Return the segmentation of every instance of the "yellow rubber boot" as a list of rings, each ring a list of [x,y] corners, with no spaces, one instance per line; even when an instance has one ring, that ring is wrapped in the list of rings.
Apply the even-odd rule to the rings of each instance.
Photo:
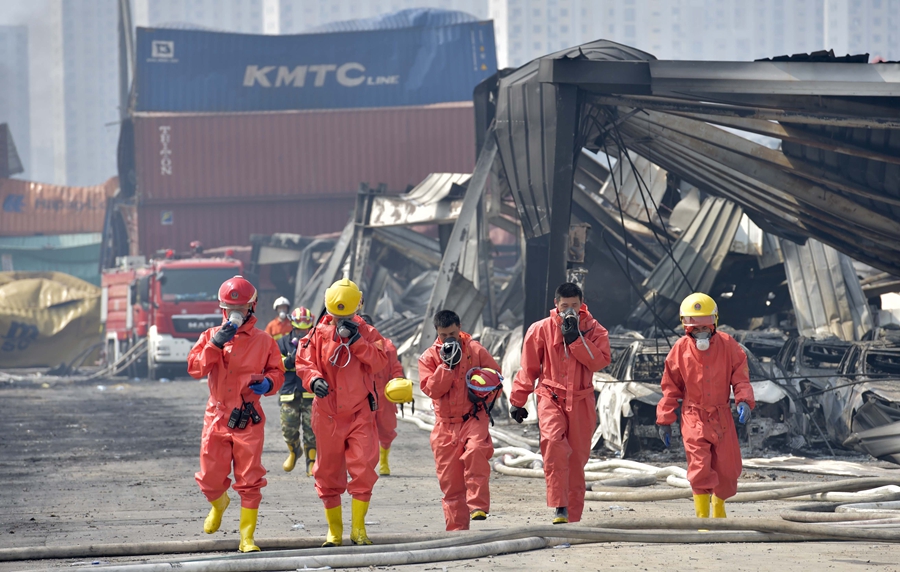
[[[714,495],[711,497],[712,515],[713,518],[726,518],[725,501]]]
[[[283,470],[286,472],[291,472],[295,468],[296,460],[296,454],[293,447],[288,444],[289,454],[283,464]]]
[[[307,453],[307,459],[306,464],[307,472],[307,476],[313,476],[313,469],[316,457],[316,449],[309,449]]]
[[[388,460],[390,449],[386,449],[382,447],[379,447],[380,453],[380,461],[378,473],[382,476],[389,476],[391,473]]]
[[[710,494],[693,494],[696,516],[697,518],[709,518],[710,514]]]
[[[351,532],[350,537],[353,544],[358,545],[373,545],[372,541],[368,538],[365,527],[365,519],[369,506],[369,502],[361,501],[353,498],[352,503]]]
[[[208,534],[212,534],[219,530],[224,511],[230,503],[230,499],[225,492],[217,499],[210,502],[211,508],[204,522],[204,532]]]
[[[253,509],[242,507],[241,509],[239,526],[240,536],[240,541],[239,552],[247,552],[260,551],[260,548],[255,544],[254,537],[255,530],[257,525],[258,509]]]
[[[326,541],[322,546],[327,547],[342,546],[343,527],[342,518],[342,507],[339,505],[330,509],[325,509],[326,519],[329,526]]]
[[[710,494],[698,494],[693,495],[696,515],[697,518],[709,518],[710,514]],[[698,532],[708,532],[708,529],[699,529]]]

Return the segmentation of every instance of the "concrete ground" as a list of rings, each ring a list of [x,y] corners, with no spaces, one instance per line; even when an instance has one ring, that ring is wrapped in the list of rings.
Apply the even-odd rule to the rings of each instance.
[[[192,477],[198,466],[199,441],[207,390],[205,384],[186,380],[166,382],[107,380],[88,384],[24,382],[0,383],[3,410],[0,426],[0,548],[101,543],[121,543],[237,537],[238,504],[233,502],[218,533],[210,537],[202,533],[202,522],[209,507]],[[470,560],[385,568],[401,570],[732,570],[900,570],[900,546],[869,542],[825,543],[685,545],[614,543],[576,546]],[[368,517],[370,533],[440,532],[445,528],[427,433],[410,424],[401,423],[391,458],[393,474],[378,481]],[[311,480],[301,469],[286,474],[280,467],[286,452],[280,433],[276,398],[264,398],[263,405],[268,415],[264,463],[270,472],[261,507],[257,538],[324,536],[327,526]],[[543,480],[503,476],[493,473],[491,517],[471,528],[484,530],[532,524],[549,524],[551,511],[545,506]],[[622,517],[692,516],[692,503],[685,501],[620,504],[588,502],[583,524],[601,526]],[[729,504],[730,518],[775,517],[788,503]],[[0,571],[69,567],[78,562],[90,566],[90,559],[0,562]],[[774,473],[777,479],[819,480],[790,473]],[[746,479],[767,478],[758,472],[747,471]],[[345,496],[345,521],[349,521],[349,498]],[[101,558],[102,563],[139,560]],[[666,464],[684,461],[672,453]]]

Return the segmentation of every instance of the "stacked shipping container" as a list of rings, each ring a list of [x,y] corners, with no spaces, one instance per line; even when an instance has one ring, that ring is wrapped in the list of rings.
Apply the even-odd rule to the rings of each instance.
[[[469,172],[475,165],[474,113],[470,98],[473,86],[496,71],[492,22],[401,29],[288,36],[253,36],[179,30],[139,30],[137,75],[133,104],[134,176],[139,215],[140,253],[149,254],[163,248],[184,249],[191,240],[200,240],[207,247],[249,244],[249,234],[295,233],[310,235],[339,231],[349,218],[360,183],[386,184],[389,192],[401,193],[433,172]]]

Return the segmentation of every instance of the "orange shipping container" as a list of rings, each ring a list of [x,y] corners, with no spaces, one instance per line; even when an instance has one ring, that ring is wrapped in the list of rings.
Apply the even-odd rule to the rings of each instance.
[[[0,236],[48,235],[99,232],[103,231],[107,199],[113,196],[118,188],[118,177],[113,177],[102,185],[90,187],[68,187],[11,179],[0,179]]]

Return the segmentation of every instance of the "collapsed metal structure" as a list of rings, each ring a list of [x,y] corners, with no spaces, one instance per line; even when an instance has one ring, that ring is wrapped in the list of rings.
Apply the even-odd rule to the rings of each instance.
[[[566,280],[566,240],[573,204],[572,188],[583,148],[617,156],[630,150],[707,194],[728,199],[737,205],[764,231],[800,243],[811,237],[887,273],[900,273],[900,63],[868,65],[857,58],[835,58],[827,53],[757,62],[704,62],[658,61],[650,54],[603,39],[545,56],[498,78],[479,103],[476,89],[476,106],[485,122],[495,119],[499,184],[513,194],[526,239],[525,323],[541,317],[551,301],[554,285]],[[736,132],[780,140],[780,150],[758,143]]]

